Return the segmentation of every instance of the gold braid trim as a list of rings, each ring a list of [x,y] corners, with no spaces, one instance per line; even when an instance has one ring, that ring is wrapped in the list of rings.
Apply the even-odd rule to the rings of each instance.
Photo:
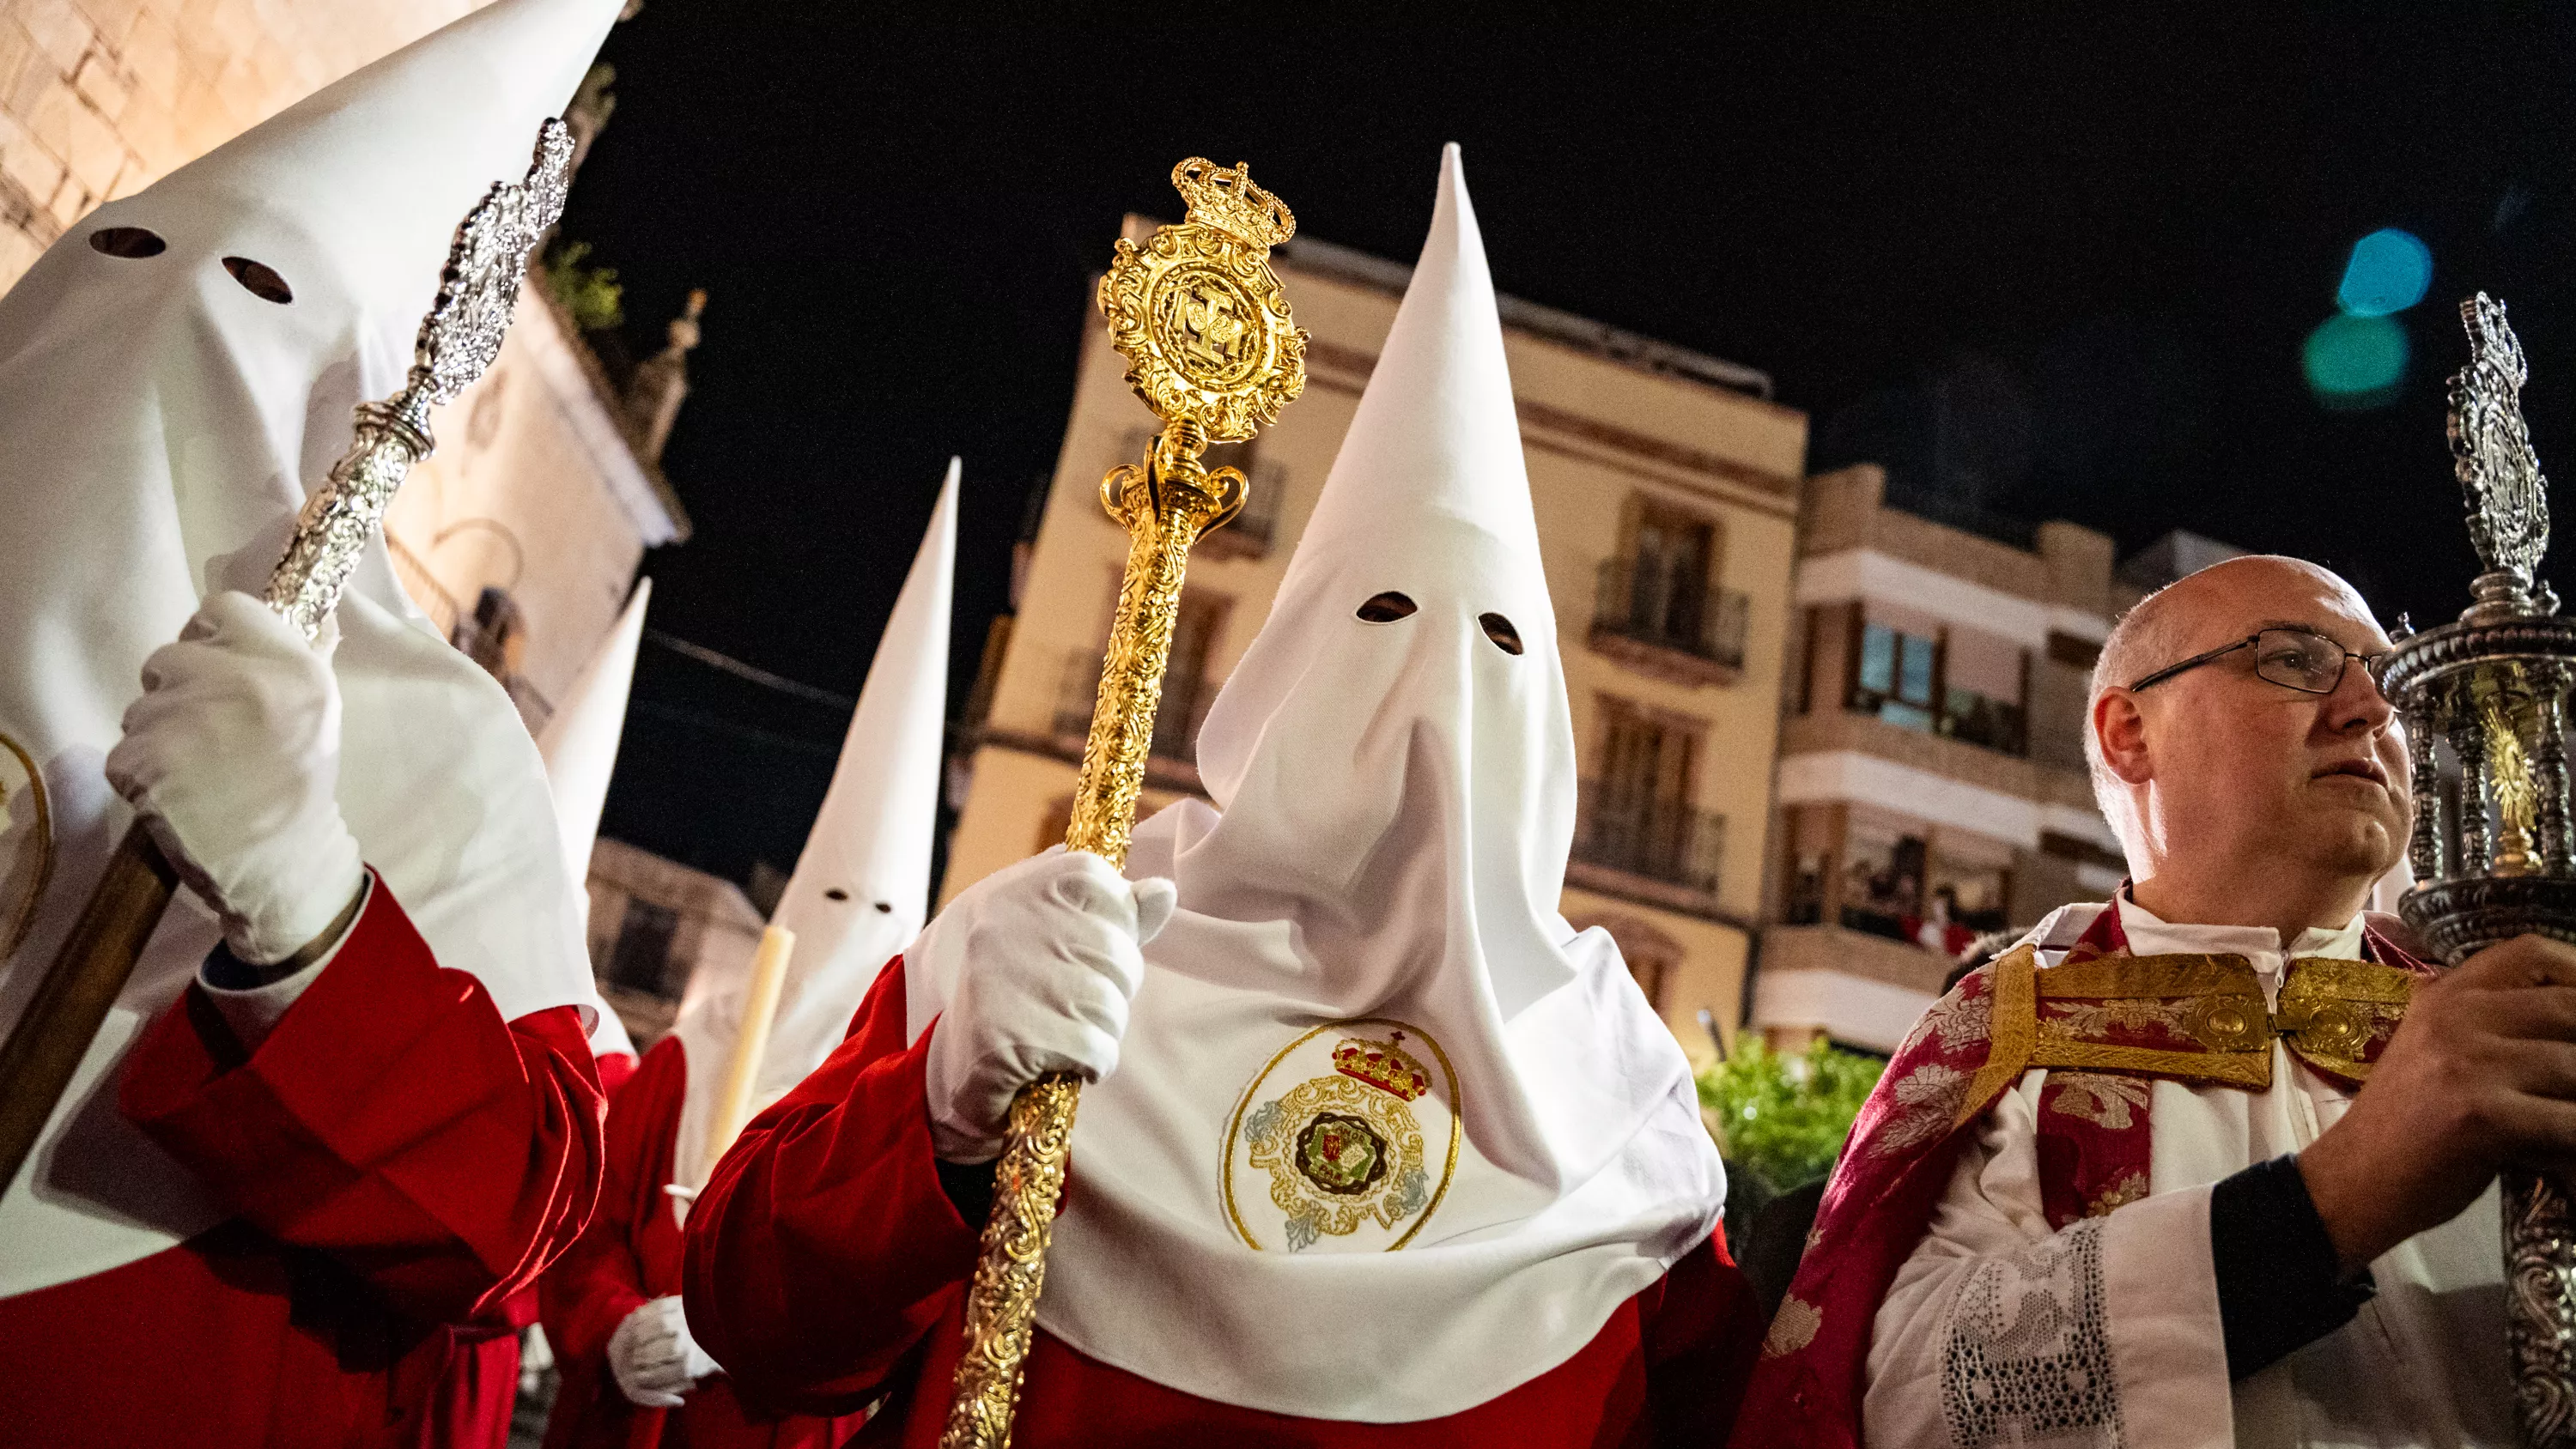
[[[2411,999],[2417,978],[2409,971],[2376,963],[2307,957],[2293,962],[2273,1018],[2294,1052],[2317,1068],[2358,1081],[2367,1080],[2372,1064],[2362,1059],[2384,1024],[2391,1032]]]
[[[2036,947],[2026,944],[2005,954],[1993,963],[1990,1039],[1987,1059],[1971,1079],[1952,1125],[1953,1130],[1982,1113],[1988,1103],[2026,1071],[2037,1040]]]
[[[2267,1010],[2259,980],[2247,959],[2233,954],[2104,957],[2038,970],[2035,949],[2023,946],[1994,963],[1990,1053],[1971,1081],[1961,1108],[1961,1123],[2030,1069],[2071,1069],[2143,1075],[2262,1091],[2272,1084],[2272,1043],[2282,1039],[2300,1059],[2325,1072],[2360,1082],[2369,1076],[2368,1048],[2402,1015],[2416,981],[2401,968],[2360,961],[2300,957],[2292,962],[2276,1010]],[[2173,1029],[2199,1046],[2167,1048],[2087,1039],[2057,1020],[2039,1020],[2040,1002],[2147,999],[2177,1002],[2182,1012]]]
[[[2039,974],[2038,994],[2043,999],[2094,998],[2188,997],[2210,995],[2245,995],[2261,998],[2260,983],[2247,959],[2238,955],[2175,954],[2148,956],[2109,956],[2055,966]]]

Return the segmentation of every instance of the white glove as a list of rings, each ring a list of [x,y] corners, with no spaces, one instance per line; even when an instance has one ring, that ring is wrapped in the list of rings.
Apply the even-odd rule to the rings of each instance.
[[[320,648],[247,593],[223,592],[208,597],[176,642],[150,654],[143,669],[144,694],[124,712],[124,736],[105,758],[106,778],[135,808],[183,880],[221,916],[225,938],[236,958],[255,966],[281,962],[317,941],[354,899],[365,878],[360,853],[334,798],[340,755],[341,701],[327,653],[337,634],[327,631]]]
[[[995,873],[961,893],[914,947],[935,956],[956,952],[955,985],[932,1033],[925,1069],[931,1135],[937,1157],[959,1163],[987,1162],[999,1154],[1007,1111],[1018,1090],[1043,1075],[1064,1070],[1095,1082],[1115,1071],[1132,1000],[1143,979],[1142,949],[1169,920],[1176,897],[1174,882],[1158,877],[1130,883],[1098,855],[1055,849]],[[933,936],[963,931],[963,940],[935,941]]]
[[[651,1299],[628,1314],[613,1333],[605,1354],[618,1387],[631,1402],[646,1408],[678,1408],[695,1381],[717,1371],[720,1366],[697,1345],[687,1328],[681,1297],[674,1295]]]

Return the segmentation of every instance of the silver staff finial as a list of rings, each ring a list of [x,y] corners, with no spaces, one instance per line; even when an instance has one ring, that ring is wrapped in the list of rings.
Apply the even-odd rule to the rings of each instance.
[[[2481,292],[2461,303],[2461,316],[2473,351],[2469,364],[2450,379],[2448,432],[2457,476],[2464,489],[2471,539],[2487,571],[2511,574],[2517,584],[2528,590],[2550,539],[2546,481],[2540,472],[2520,407],[2519,392],[2528,375],[2526,362],[2503,305]]]
[[[573,141],[563,121],[551,118],[542,123],[531,166],[522,181],[497,183],[467,216],[454,236],[435,302],[416,335],[414,362],[402,390],[389,399],[359,405],[353,442],[322,487],[309,497],[296,532],[265,590],[266,602],[311,639],[333,611],[363,549],[376,537],[385,508],[413,465],[431,453],[430,409],[453,399],[493,363],[511,320],[532,246],[559,220],[565,203]]]

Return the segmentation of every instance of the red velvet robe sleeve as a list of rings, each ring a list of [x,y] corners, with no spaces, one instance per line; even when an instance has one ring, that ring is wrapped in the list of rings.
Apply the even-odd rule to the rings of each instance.
[[[687,1320],[702,1346],[729,1370],[745,1398],[807,1413],[855,1412],[876,1396],[906,1355],[961,1294],[974,1265],[979,1229],[962,1221],[938,1183],[928,1132],[922,1049],[904,1042],[906,1010],[900,958],[879,974],[841,1048],[787,1096],[754,1119],[724,1157],[689,1215],[684,1273]]]
[[[612,1105],[621,1091],[639,1069],[639,1061],[633,1053],[616,1052],[595,1057],[595,1066],[604,1098]]]
[[[670,1210],[661,1186],[668,1179],[672,1138],[685,1088],[687,1070],[682,1042],[673,1034],[649,1051],[609,1110],[606,1129],[606,1166],[599,1208],[589,1225],[540,1282],[541,1320],[561,1361],[604,1359],[608,1341],[622,1320],[657,1294],[636,1246],[644,1213]]]
[[[484,986],[467,972],[442,968],[380,878],[346,943],[255,1051],[245,1052],[199,989],[193,987],[141,1037],[123,1069],[122,1110],[241,1218],[282,1243],[324,1252],[411,1315],[445,1323],[493,1315],[578,1235],[595,1202],[601,1168],[602,1101],[578,1012],[566,1005],[504,1023]]]

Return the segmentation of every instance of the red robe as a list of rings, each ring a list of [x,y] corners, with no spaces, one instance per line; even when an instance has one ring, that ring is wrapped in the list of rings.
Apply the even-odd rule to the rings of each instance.
[[[922,1043],[907,1048],[901,961],[880,975],[842,1048],[800,1086],[754,1121],[724,1158],[689,1217],[686,1269],[687,1314],[702,1346],[735,1369],[744,1392],[815,1413],[846,1413],[887,1394],[892,1397],[856,1443],[927,1447],[938,1442],[962,1335],[962,1304],[981,1225],[963,1222],[936,1178],[928,1130]],[[1036,1329],[1012,1441],[1018,1449],[1134,1443],[1485,1449],[1720,1443],[1761,1333],[1758,1309],[1720,1239],[1712,1239],[1614,1312],[1592,1341],[1562,1365],[1482,1405],[1444,1418],[1391,1425],[1303,1418],[1214,1403],[1096,1361]]]
[[[523,1331],[539,1320],[539,1294],[533,1285],[511,1296],[497,1322],[450,1326],[451,1346],[447,1369],[424,1412],[420,1449],[505,1449],[518,1396]],[[622,1087],[637,1072],[637,1058],[628,1051],[596,1056],[595,1066],[603,1096],[612,1108]]]
[[[237,1215],[187,1242],[111,1270],[0,1301],[0,1418],[10,1442],[56,1446],[411,1446],[452,1347],[448,1324],[490,1318],[576,1236],[594,1206],[601,1154],[601,1102],[578,1011],[554,1007],[505,1023],[479,980],[438,964],[381,879],[346,942],[255,1051],[246,1052],[194,985],[139,1037],[122,1067],[120,1107]]]
[[[545,1441],[547,1449],[652,1449],[667,1442],[702,1449],[828,1449],[845,1441],[865,1420],[856,1414],[840,1418],[765,1414],[739,1401],[726,1374],[701,1379],[679,1411],[639,1407],[624,1397],[606,1363],[606,1345],[623,1318],[649,1300],[680,1291],[683,1239],[664,1186],[673,1181],[677,1134],[689,1071],[682,1041],[675,1032],[651,1049],[610,1111],[607,1133],[607,1168],[599,1213],[541,1283],[542,1318],[557,1354],[561,1382]]]

